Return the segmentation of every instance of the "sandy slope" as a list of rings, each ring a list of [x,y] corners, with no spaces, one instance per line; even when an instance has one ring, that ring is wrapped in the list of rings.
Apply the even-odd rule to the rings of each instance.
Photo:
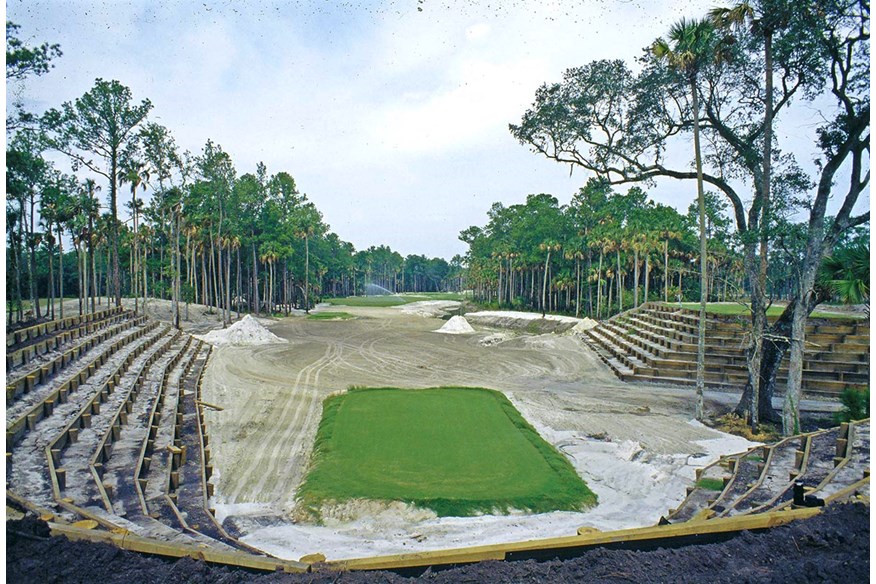
[[[288,559],[319,551],[331,559],[572,534],[583,524],[608,529],[650,524],[680,502],[697,466],[705,465],[720,454],[744,450],[748,443],[692,423],[692,391],[621,384],[574,334],[516,335],[486,346],[480,341],[496,333],[475,324],[475,335],[435,335],[442,321],[408,310],[343,307],[359,319],[329,323],[290,317],[269,328],[275,334],[289,340],[289,344],[217,348],[205,375],[204,400],[226,408],[206,413],[217,474],[214,507],[229,528],[240,530],[246,542]],[[397,505],[384,509],[351,506],[321,526],[298,525],[291,520],[296,488],[303,478],[321,413],[322,398],[353,385],[419,387],[446,385],[482,386],[503,391],[545,438],[566,454],[600,498],[600,504],[590,512],[438,519]],[[267,518],[285,513],[286,519]]]

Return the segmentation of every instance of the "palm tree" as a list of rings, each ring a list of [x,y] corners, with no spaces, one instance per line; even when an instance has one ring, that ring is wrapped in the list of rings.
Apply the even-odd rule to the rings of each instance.
[[[689,21],[682,19],[671,27],[669,35],[672,46],[661,38],[652,45],[652,52],[656,58],[666,61],[670,68],[680,73],[686,80],[689,85],[691,96],[695,162],[697,179],[700,240],[701,292],[698,336],[695,415],[697,420],[702,420],[704,412],[703,395],[704,390],[706,297],[707,273],[705,211],[702,162],[699,129],[698,73],[715,55],[715,40],[714,27],[710,19]]]
[[[856,246],[841,249],[824,259],[821,266],[819,276],[820,284],[831,291],[843,304],[865,304],[865,310],[869,319],[870,250],[869,245],[861,244]]]
[[[145,163],[134,160],[128,160],[118,172],[118,184],[130,183],[132,199],[130,207],[133,213],[134,251],[134,258],[132,288],[135,300],[135,314],[138,310],[138,286],[139,248],[137,239],[138,229],[138,216],[142,208],[142,200],[138,202],[136,195],[137,188],[141,186],[145,192],[150,176],[150,171]],[[144,306],[145,304],[145,273],[144,275]]]

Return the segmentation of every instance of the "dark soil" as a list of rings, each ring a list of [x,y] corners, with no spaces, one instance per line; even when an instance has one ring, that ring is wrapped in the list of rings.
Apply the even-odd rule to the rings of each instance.
[[[868,582],[870,570],[869,553],[869,507],[862,504],[828,506],[823,513],[811,519],[757,533],[743,532],[719,543],[708,543],[643,551],[616,549],[590,549],[570,558],[497,562],[493,561],[438,570],[428,570],[415,576],[384,572],[318,573],[296,575],[277,573],[259,573],[208,564],[187,558],[172,561],[121,550],[111,545],[69,541],[64,538],[49,538],[46,524],[32,518],[7,522],[7,578],[9,582],[39,582],[160,583],[241,582],[276,583],[352,583],[375,582],[406,583],[420,580],[440,583],[481,582],[662,582],[731,583]]]

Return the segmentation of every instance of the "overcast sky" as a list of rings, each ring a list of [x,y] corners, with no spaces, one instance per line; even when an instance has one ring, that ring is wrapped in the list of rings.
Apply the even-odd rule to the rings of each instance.
[[[314,2],[7,0],[7,19],[21,25],[20,36],[31,43],[60,43],[63,53],[52,72],[19,88],[30,110],[40,112],[78,97],[91,88],[96,78],[116,79],[131,88],[136,101],[149,98],[155,106],[150,118],[168,127],[181,147],[198,154],[209,137],[232,155],[238,174],[253,172],[258,161],[264,161],[270,173],[289,171],[338,235],[360,249],[384,243],[403,254],[417,253],[448,258],[466,249],[456,236],[469,225],[483,225],[492,202],[519,203],[530,193],[548,192],[566,203],[588,177],[534,154],[511,138],[507,125],[519,121],[541,83],[559,81],[565,69],[605,57],[631,60],[681,16],[700,16],[716,2],[692,0],[471,1],[398,0],[379,2]],[[666,182],[649,191],[655,199],[685,211],[696,193],[693,182]]]

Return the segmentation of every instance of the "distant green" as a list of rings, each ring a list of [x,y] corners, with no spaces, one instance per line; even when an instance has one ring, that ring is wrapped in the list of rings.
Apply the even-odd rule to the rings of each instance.
[[[359,388],[325,400],[311,467],[299,492],[301,502],[317,515],[321,503],[360,499],[406,502],[435,511],[439,516],[463,516],[516,509],[538,512],[581,509],[595,505],[598,500],[565,457],[544,441],[500,392],[485,389],[448,387],[410,390],[391,388]]]
[[[327,298],[323,300],[332,305],[337,305],[361,307],[384,307],[401,305],[420,301],[439,300],[451,300],[460,301],[464,299],[464,295],[460,293],[446,292],[433,292],[431,293],[411,293],[392,295],[362,296],[352,296],[340,298]]]
[[[323,312],[310,313],[306,318],[312,320],[345,320],[354,319],[355,316],[346,312],[338,312],[327,311]]]

